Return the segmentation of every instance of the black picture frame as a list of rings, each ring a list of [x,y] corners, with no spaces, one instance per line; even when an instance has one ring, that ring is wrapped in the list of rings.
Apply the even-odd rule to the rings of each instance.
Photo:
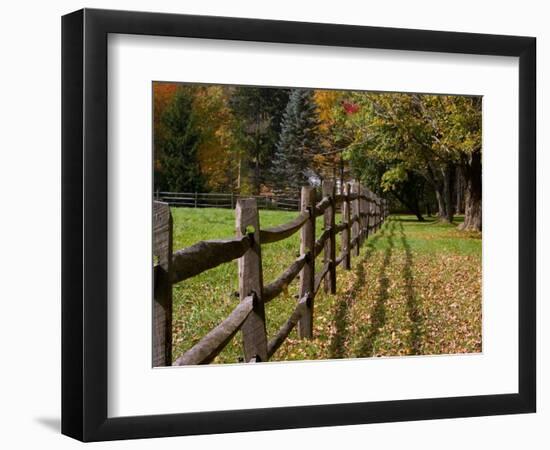
[[[357,424],[536,412],[536,156],[536,38],[479,34],[234,18],[84,9],[62,17],[62,433],[83,441],[91,441]],[[108,252],[107,239],[107,37],[110,33],[353,47],[519,57],[519,292],[519,393],[457,397],[287,407],[107,418],[107,256]]]

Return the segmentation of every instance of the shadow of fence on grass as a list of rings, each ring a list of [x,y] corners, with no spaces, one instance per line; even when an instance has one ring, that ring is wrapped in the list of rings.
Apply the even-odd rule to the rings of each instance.
[[[407,314],[411,323],[411,327],[408,338],[409,353],[412,355],[417,355],[421,354],[423,323],[423,317],[421,311],[420,299],[416,294],[414,287],[413,264],[413,257],[410,245],[406,238],[403,225],[400,221],[399,224],[400,240],[405,252],[405,262],[402,270],[402,274],[405,285],[405,296],[406,300]]]
[[[386,230],[386,225],[380,231],[367,241],[364,256],[357,261],[355,272],[355,279],[351,288],[343,294],[341,298],[336,303],[336,308],[334,312],[333,323],[335,332],[331,340],[329,353],[331,359],[348,357],[345,346],[349,336],[349,310],[355,301],[358,293],[364,288],[366,281],[365,265],[372,253],[377,242],[384,237]]]
[[[395,245],[394,240],[396,223],[393,219],[388,226],[389,233],[387,237],[387,246],[384,251],[384,258],[378,276],[378,282],[379,286],[376,295],[376,299],[372,311],[370,323],[366,331],[366,335],[359,347],[357,357],[369,357],[374,355],[375,343],[378,336],[386,321],[386,305],[389,295],[389,278],[387,274],[387,268],[390,263]]]

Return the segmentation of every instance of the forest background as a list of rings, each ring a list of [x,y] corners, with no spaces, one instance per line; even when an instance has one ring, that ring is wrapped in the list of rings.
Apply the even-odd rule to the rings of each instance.
[[[412,213],[422,222],[425,216],[437,215],[440,221],[452,223],[455,214],[465,214],[459,229],[482,231],[482,97],[465,96],[240,86],[154,82],[153,87],[154,113],[154,191],[185,192],[220,192],[244,195],[298,195],[300,187],[307,184],[319,187],[323,179],[333,179],[338,187],[344,181],[355,179],[389,199],[391,211]]]

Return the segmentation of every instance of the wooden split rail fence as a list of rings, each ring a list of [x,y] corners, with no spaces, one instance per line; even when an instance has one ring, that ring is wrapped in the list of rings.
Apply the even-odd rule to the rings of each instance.
[[[313,338],[314,299],[322,284],[326,293],[336,294],[336,268],[341,264],[348,271],[351,267],[351,257],[359,255],[360,247],[370,234],[378,230],[388,215],[387,202],[356,182],[344,184],[343,192],[336,194],[333,181],[325,181],[322,185],[322,199],[316,203],[316,191],[310,187],[303,187],[301,193],[300,212],[295,219],[285,224],[265,229],[260,228],[257,198],[240,198],[236,203],[236,237],[231,239],[202,241],[172,253],[172,219],[168,203],[154,201],[154,253],[156,260],[154,268],[153,348],[153,366],[206,364],[212,362],[240,329],[242,336],[245,362],[260,362],[269,360],[296,326],[300,338]],[[235,259],[238,260],[239,294],[240,302],[226,318],[191,348],[172,362],[172,285]],[[264,286],[262,271],[262,246],[285,239],[299,231],[301,233],[300,256],[273,282]],[[276,299],[297,276],[299,276],[299,292],[296,307],[288,319],[270,340],[266,333],[264,304]],[[323,215],[323,233],[315,240],[316,217]],[[336,235],[341,235],[341,254],[336,256]],[[315,262],[318,256],[322,256],[322,268],[316,272]],[[341,209],[341,222],[336,224],[335,213],[338,205]]]
[[[154,196],[155,200],[167,203],[171,206],[178,207],[211,208],[235,208],[237,201],[241,198],[251,198],[249,197],[233,193],[210,193],[188,192],[169,192],[157,191]],[[276,210],[295,211],[299,210],[300,200],[301,199],[287,196],[263,195],[253,196],[257,201],[258,208]]]

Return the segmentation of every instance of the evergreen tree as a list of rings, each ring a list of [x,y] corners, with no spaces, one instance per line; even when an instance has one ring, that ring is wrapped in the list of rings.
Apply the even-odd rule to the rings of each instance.
[[[282,117],[287,103],[290,91],[286,89],[258,87],[236,87],[230,102],[238,126],[237,135],[244,155],[243,162],[250,174],[249,177],[252,182],[254,192],[259,193],[261,185],[266,183],[266,176],[271,165],[276,144],[279,136]]]
[[[193,93],[185,87],[179,87],[173,98],[161,117],[161,122],[164,132],[155,144],[159,153],[155,170],[155,188],[174,192],[183,191],[202,191],[204,183],[200,171],[197,154],[200,137],[193,108]]]
[[[293,89],[290,95],[288,103],[282,120],[280,137],[276,147],[271,173],[275,190],[296,192],[302,186],[311,183],[313,177],[317,176],[313,169],[313,158],[319,151],[319,138],[318,134],[319,120],[317,107],[313,97],[313,91],[308,89]]]

